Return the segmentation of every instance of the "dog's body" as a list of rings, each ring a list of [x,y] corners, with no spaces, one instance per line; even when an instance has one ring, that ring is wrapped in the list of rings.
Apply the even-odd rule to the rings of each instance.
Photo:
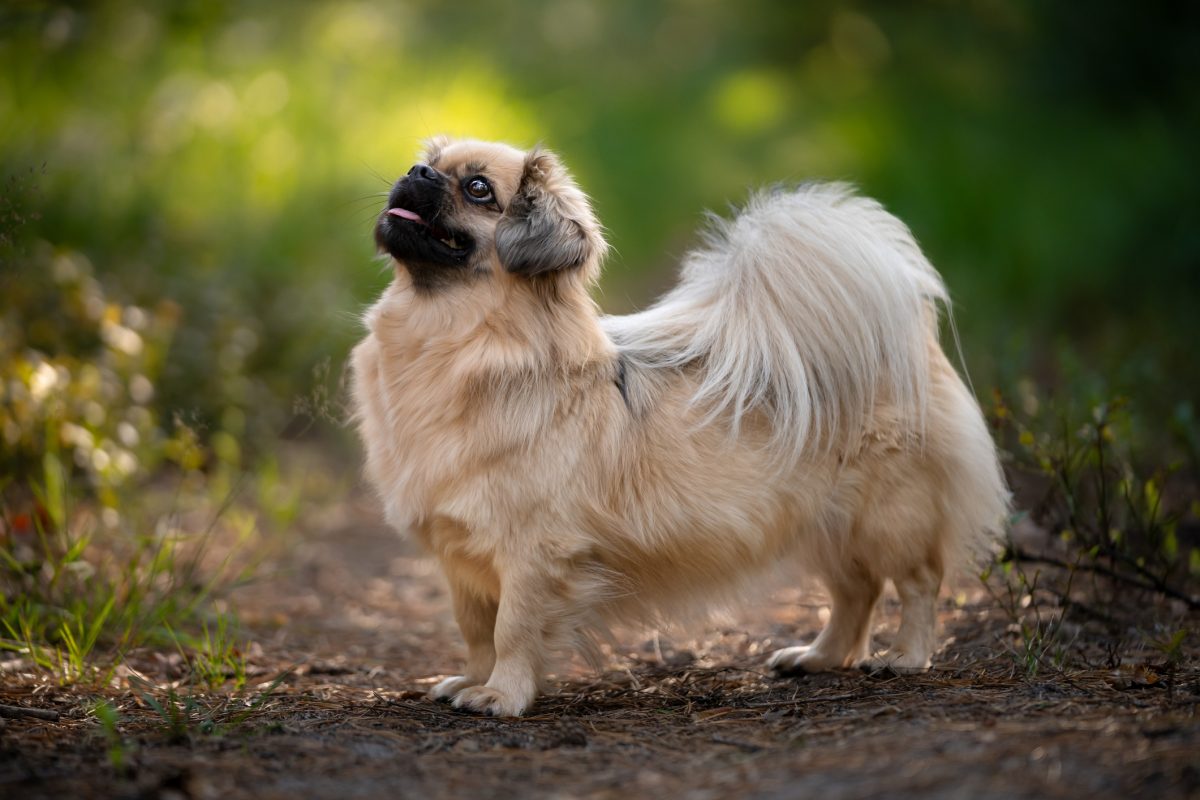
[[[577,642],[609,620],[648,619],[734,598],[747,583],[792,554],[825,585],[834,600],[830,622],[811,647],[783,649],[770,659],[777,670],[817,670],[863,664],[925,670],[935,649],[935,600],[945,571],[986,550],[1002,523],[1008,497],[980,410],[937,344],[937,307],[945,290],[904,226],[876,205],[833,185],[761,196],[688,260],[679,286],[648,311],[627,317],[600,317],[589,296],[605,247],[589,205],[553,155],[476,142],[437,142],[392,193],[376,237],[397,262],[396,279],[365,317],[370,334],[353,352],[354,394],[370,478],[394,527],[413,533],[443,564],[468,652],[466,673],[438,684],[433,693],[460,706],[501,715],[521,714],[536,698],[550,651]],[[870,615],[886,578],[894,581],[903,604],[902,624],[890,651],[873,658],[869,652]]]

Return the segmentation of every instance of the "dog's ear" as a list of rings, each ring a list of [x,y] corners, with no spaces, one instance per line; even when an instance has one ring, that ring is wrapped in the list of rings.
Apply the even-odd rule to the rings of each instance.
[[[553,153],[536,148],[526,156],[518,190],[509,203],[496,227],[495,246],[500,263],[511,273],[530,276],[583,267],[589,280],[595,276],[601,258],[607,247],[588,200]]]

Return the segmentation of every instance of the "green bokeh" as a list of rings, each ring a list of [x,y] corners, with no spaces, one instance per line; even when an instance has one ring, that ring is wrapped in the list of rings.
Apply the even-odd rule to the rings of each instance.
[[[820,177],[852,180],[907,221],[949,283],[976,387],[1007,386],[1026,374],[1047,386],[1128,392],[1164,412],[1198,396],[1192,351],[1200,326],[1200,136],[1200,19],[1188,4],[1167,4],[1156,10],[1119,2],[804,2],[678,0],[674,2],[294,3],[254,2],[7,4],[0,7],[0,165],[6,175],[34,173],[36,189],[19,200],[38,214],[23,234],[82,254],[114,295],[149,308],[169,296],[184,310],[158,394],[163,407],[218,421],[229,406],[247,410],[251,431],[276,431],[313,386],[316,365],[341,362],[358,332],[357,313],[388,279],[373,253],[370,231],[389,181],[409,167],[423,137],[443,132],[550,146],[560,152],[593,198],[615,248],[599,299],[612,312],[641,306],[670,281],[677,258],[693,244],[704,209],[723,210],[756,186]]]

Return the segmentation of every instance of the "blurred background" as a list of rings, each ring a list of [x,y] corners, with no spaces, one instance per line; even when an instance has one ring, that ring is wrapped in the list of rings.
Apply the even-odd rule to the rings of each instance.
[[[615,248],[602,285],[600,304],[613,313],[642,307],[669,284],[707,209],[724,213],[753,187],[816,178],[851,180],[906,221],[949,283],[973,385],[985,403],[993,387],[1035,409],[1040,396],[1088,404],[1123,395],[1172,442],[1194,448],[1195,344],[1200,328],[1200,24],[1195,4],[1005,0],[848,3],[690,0],[326,3],[204,1],[156,4],[7,2],[0,6],[0,313],[0,357],[7,380],[0,434],[8,475],[37,464],[51,437],[96,484],[117,484],[163,460],[244,459],[270,452],[279,436],[324,430],[342,443],[339,378],[363,308],[390,278],[373,251],[371,229],[388,183],[408,169],[424,137],[443,132],[555,148],[593,198]]]

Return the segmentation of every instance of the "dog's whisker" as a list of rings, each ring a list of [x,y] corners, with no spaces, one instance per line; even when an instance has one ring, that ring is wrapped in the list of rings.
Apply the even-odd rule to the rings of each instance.
[[[364,162],[362,162],[367,171],[386,185],[390,187],[394,182],[385,177],[379,172]]]

